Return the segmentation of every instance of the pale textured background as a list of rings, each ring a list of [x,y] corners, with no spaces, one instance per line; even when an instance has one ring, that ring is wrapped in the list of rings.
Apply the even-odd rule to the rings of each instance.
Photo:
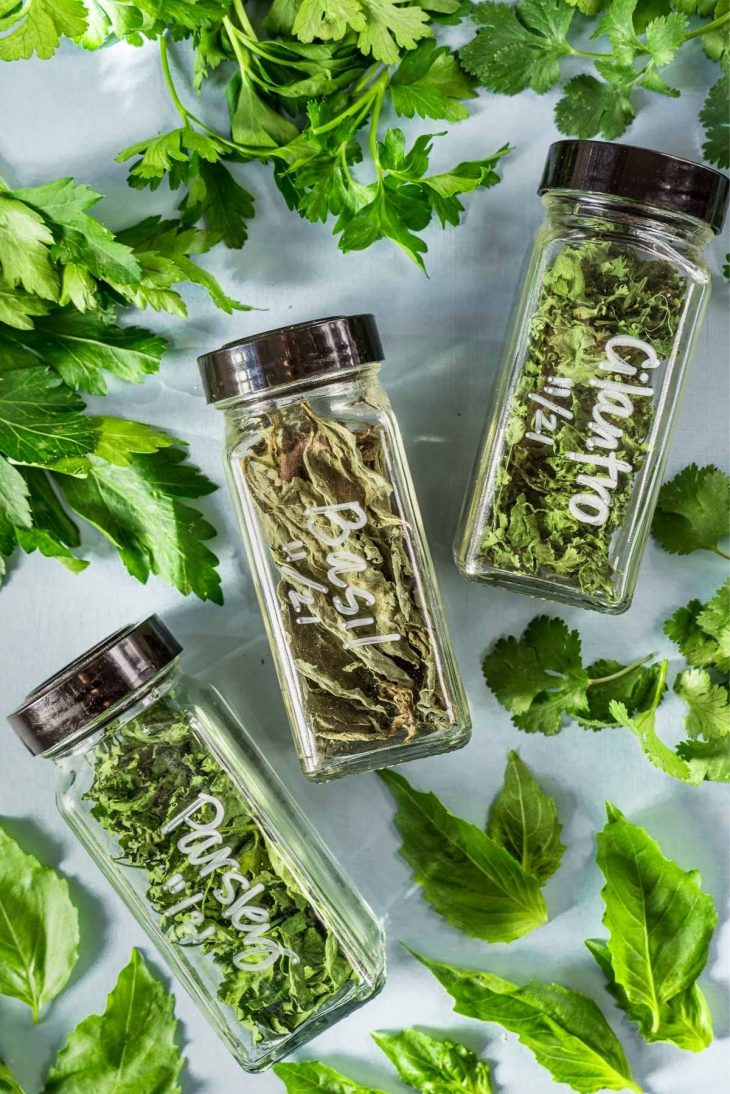
[[[107,633],[154,610],[162,613],[191,651],[189,664],[225,690],[292,790],[387,924],[390,941],[388,984],[379,998],[304,1050],[343,1068],[364,1084],[401,1089],[367,1035],[374,1029],[416,1024],[456,1034],[492,1061],[499,1094],[547,1094],[556,1087],[528,1051],[497,1028],[452,1016],[448,995],[398,947],[400,938],[431,954],[489,969],[517,981],[533,975],[586,990],[599,1000],[627,1048],[638,1080],[653,1094],[721,1094],[728,1071],[728,930],[717,931],[703,984],[711,1003],[718,1039],[698,1058],[667,1046],[647,1047],[617,1015],[582,940],[601,933],[600,875],[593,863],[593,832],[603,824],[603,800],[608,797],[661,840],[664,850],[687,868],[698,867],[722,914],[728,914],[727,786],[682,787],[650,767],[627,732],[589,734],[572,727],[554,740],[519,734],[482,683],[479,657],[500,633],[520,631],[541,606],[523,597],[464,583],[451,563],[449,543],[484,416],[524,252],[542,215],[535,189],[551,139],[553,95],[512,99],[486,96],[440,147],[435,166],[489,153],[508,140],[516,146],[497,189],[472,197],[463,228],[428,232],[430,281],[387,243],[360,254],[340,255],[326,225],[311,226],[286,210],[264,168],[246,167],[247,184],[257,196],[257,216],[242,254],[219,249],[205,260],[231,293],[268,311],[229,318],[214,310],[199,289],[189,291],[190,322],[148,316],[145,322],[175,339],[160,376],[134,388],[113,382],[103,410],[170,427],[190,440],[193,458],[220,484],[221,417],[202,401],[194,356],[240,334],[328,314],[373,310],[378,317],[388,360],[382,376],[399,415],[472,708],[475,731],[469,751],[412,764],[408,776],[478,823],[499,786],[507,749],[516,746],[558,801],[568,851],[561,871],[547,886],[551,923],[509,947],[468,940],[441,923],[413,889],[397,848],[389,796],[373,775],[322,787],[310,786],[298,772],[247,568],[241,560],[232,514],[224,489],[205,503],[222,532],[214,546],[222,559],[226,607],[184,600],[154,579],[144,588],[128,577],[107,543],[91,533],[86,541],[93,566],[79,577],[36,555],[18,562],[0,596],[0,714],[15,706],[30,687]],[[139,195],[129,190],[113,155],[127,144],[177,124],[159,75],[155,47],[138,50],[122,45],[91,55],[67,47],[52,61],[0,65],[0,175],[25,186],[70,174],[109,194],[101,212],[115,227],[174,206],[167,194]],[[83,919],[83,952],[70,987],[34,1030],[27,1008],[0,998],[0,1049],[32,1094],[68,1029],[90,1012],[99,1011],[133,945],[140,945],[165,976],[144,934],[55,815],[52,765],[31,758],[7,729],[0,745],[0,811],[23,844],[69,875]],[[652,544],[647,551],[634,608],[620,619],[560,610],[583,633],[587,658],[676,652],[660,632],[663,619],[693,596],[708,597],[726,575],[722,560],[706,554],[683,559],[670,557]],[[690,461],[728,463],[728,287],[718,277],[680,419],[670,471]],[[186,1094],[274,1093],[283,1089],[273,1073],[251,1078],[241,1072],[183,992],[174,984],[188,1066],[183,1080]],[[696,50],[674,80],[687,91],[678,102],[654,96],[628,136],[632,142],[699,159],[698,107],[714,72]],[[679,706],[669,702],[660,717],[667,737],[679,739]],[[718,275],[725,242],[712,246],[711,263]]]

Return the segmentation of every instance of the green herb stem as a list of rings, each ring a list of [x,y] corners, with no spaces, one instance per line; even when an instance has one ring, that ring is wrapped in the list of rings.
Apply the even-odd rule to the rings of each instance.
[[[650,653],[644,657],[628,665],[623,667],[617,672],[601,677],[595,677],[590,679],[586,686],[587,688],[608,683],[624,677],[643,665],[650,661],[654,654]]]
[[[233,0],[233,5],[241,26],[246,33],[254,42],[258,41],[257,36],[245,10],[243,0]]]
[[[718,546],[715,546],[710,549],[720,557],[726,560],[730,561],[730,554],[722,549]]]
[[[383,173],[379,154],[377,137],[379,120],[388,80],[387,72],[383,72],[374,85],[372,89],[375,94],[368,139],[369,150],[376,168],[378,181],[381,182]]]
[[[159,38],[161,65],[165,82],[174,105],[184,122],[190,121],[228,147],[236,151],[240,150],[238,145],[224,137],[219,132],[208,125],[185,106],[177,92],[172,75],[169,60],[169,54],[166,36],[162,34]]]
[[[730,12],[723,14],[710,22],[688,33],[684,39],[685,42],[699,37],[705,34],[716,30],[726,24],[730,18]]]

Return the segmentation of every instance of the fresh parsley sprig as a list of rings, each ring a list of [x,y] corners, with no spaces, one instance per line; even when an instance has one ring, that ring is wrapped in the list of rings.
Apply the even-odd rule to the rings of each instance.
[[[37,186],[12,190],[0,181],[0,579],[6,571],[6,559],[18,549],[56,558],[74,572],[89,564],[77,555],[82,536],[68,509],[95,525],[115,546],[129,572],[143,582],[153,572],[183,592],[221,601],[217,559],[205,544],[216,533],[198,510],[185,502],[211,492],[215,488],[185,457],[185,442],[165,430],[120,418],[87,415],[81,392],[105,395],[109,376],[136,384],[158,370],[167,342],[147,329],[119,324],[126,307],[133,305],[185,316],[188,310],[178,288],[181,283],[198,283],[225,312],[246,307],[229,297],[214,278],[193,260],[219,240],[219,234],[152,217],[115,235],[89,212],[102,196],[68,178]]]
[[[528,88],[541,94],[553,88],[563,78],[565,62],[591,62],[596,73],[582,72],[571,76],[563,86],[563,96],[555,107],[555,120],[560,132],[587,139],[599,135],[611,140],[621,136],[634,119],[637,111],[636,93],[641,90],[676,98],[681,91],[667,83],[661,73],[686,46],[699,39],[708,57],[719,65],[723,74],[708,94],[700,117],[707,135],[702,151],[708,161],[722,167],[730,167],[730,138],[728,132],[730,41],[730,0],[520,0],[515,4],[491,0],[475,5],[473,19],[481,29],[459,54],[465,67],[487,90],[512,96]],[[577,44],[587,27],[597,48],[586,50]],[[595,18],[589,25],[583,15]]]

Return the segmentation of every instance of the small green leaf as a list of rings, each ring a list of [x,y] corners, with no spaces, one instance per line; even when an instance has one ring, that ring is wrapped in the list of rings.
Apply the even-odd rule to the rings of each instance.
[[[61,379],[50,369],[43,367],[29,367],[0,373],[0,451],[15,462],[41,466],[52,466],[58,459],[83,455],[93,449],[93,432],[89,421],[82,413],[84,405],[81,399],[62,384]]]
[[[275,1065],[273,1070],[284,1084],[288,1094],[385,1094],[377,1088],[365,1087],[325,1064],[315,1061],[306,1061],[297,1063],[280,1063]]]
[[[612,140],[622,135],[635,116],[635,111],[628,95],[619,84],[602,82],[590,75],[583,74],[573,77],[565,86],[565,95],[555,106],[555,118],[558,129],[563,133],[585,139],[601,134],[607,139]]]
[[[533,1052],[538,1063],[547,1069],[557,1083],[564,1082],[576,1091],[588,1094],[604,1090],[629,1090],[642,1094],[634,1081],[622,1047],[596,1004],[583,994],[558,985],[532,981],[522,987],[486,972],[456,967],[414,953],[416,957],[430,970],[454,999],[456,1013],[484,1021],[492,1021],[517,1034],[521,1042]]]
[[[681,673],[675,681],[674,689],[690,708],[684,719],[685,730],[691,738],[704,737],[707,741],[730,735],[730,706],[727,687],[713,683],[709,673],[705,669],[693,668]]]
[[[560,838],[562,829],[554,799],[548,796],[515,751],[510,751],[508,758],[503,787],[490,808],[488,834],[509,852],[523,868],[542,885],[559,868],[565,848]]]
[[[59,292],[58,276],[51,262],[50,247],[54,241],[53,235],[41,216],[21,202],[9,196],[7,191],[0,190],[0,270],[5,285],[11,288],[20,285],[28,293],[46,300],[57,300]]]
[[[668,14],[657,17],[647,25],[645,33],[645,42],[646,48],[655,64],[660,67],[670,64],[674,57],[677,50],[684,42],[689,23],[687,16],[678,12],[672,12]]]
[[[652,534],[667,552],[685,555],[699,549],[718,552],[720,542],[730,534],[730,476],[714,465],[699,467],[693,462],[661,487],[652,526]]]
[[[395,1067],[402,1081],[424,1094],[492,1094],[492,1089],[488,1064],[480,1059],[466,1046],[449,1040],[433,1038],[412,1027],[395,1034],[373,1033],[373,1038]]]
[[[426,899],[449,924],[471,936],[490,941],[511,941],[524,935],[547,921],[547,910],[538,884],[506,850],[475,825],[449,812],[434,794],[416,791],[403,776],[393,771],[383,771],[379,774],[393,794],[398,805],[396,823],[403,839],[401,853],[411,867]]]
[[[136,948],[129,963],[121,972],[114,988],[108,997],[104,1015],[93,1015],[83,1020],[67,1038],[49,1073],[45,1094],[80,1094],[110,1092],[117,1094],[182,1094],[178,1079],[183,1066],[183,1060],[175,1040],[177,1024],[174,1014],[174,999],[151,973]]]
[[[26,852],[0,827],[0,993],[20,1000],[31,1008],[35,1022],[39,1019],[40,1011],[57,996],[67,983],[78,957],[79,935],[78,915],[69,895],[68,883],[52,869],[44,866],[32,855]]]
[[[460,67],[457,58],[447,47],[437,47],[433,39],[425,39],[416,49],[406,54],[390,81],[389,88],[394,107],[397,114],[411,118],[417,115],[423,118],[442,119],[454,122],[468,117],[468,112],[462,101],[476,96],[471,83]]]
[[[634,714],[630,713],[624,703],[614,700],[609,703],[609,710],[616,724],[631,730],[637,737],[645,754],[652,764],[669,776],[688,782],[696,782],[686,762],[658,736],[656,729],[656,710],[664,694],[668,662],[664,661],[661,666],[661,671],[656,680],[652,702]]]
[[[59,45],[61,36],[74,37],[83,33],[86,27],[87,15],[83,0],[26,0],[22,3],[11,3],[7,0],[0,8],[0,30],[11,29],[0,37],[0,61],[28,60],[35,52],[41,60],[51,57]],[[9,16],[10,22],[6,20],[2,16]]]
[[[697,783],[707,780],[730,783],[730,735],[708,741],[690,740],[681,742],[677,748],[677,752],[687,764],[692,774],[693,781]]]
[[[518,5],[496,2],[476,4],[472,18],[483,27],[474,40],[461,49],[460,56],[464,67],[491,91],[513,95],[529,87],[539,93],[548,91],[560,78],[560,59],[571,51],[567,38],[574,11],[560,0],[523,0]]]

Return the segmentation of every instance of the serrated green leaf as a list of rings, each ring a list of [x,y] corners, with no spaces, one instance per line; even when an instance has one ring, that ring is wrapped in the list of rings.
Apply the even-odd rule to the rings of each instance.
[[[605,34],[611,43],[615,60],[622,64],[630,64],[641,49],[641,44],[637,37],[633,19],[638,0],[611,0],[606,10],[600,19],[593,35],[594,40]]]
[[[0,15],[12,10],[9,23],[4,19],[5,26],[0,26],[0,31],[7,31],[0,35],[0,60],[9,61],[28,59],[35,53],[41,60],[51,57],[60,44],[61,36],[72,37],[82,34],[86,28],[87,16],[83,0],[24,0],[23,4],[11,5],[11,10],[5,5]]]
[[[78,915],[70,897],[67,882],[52,869],[44,866],[32,855],[27,853],[0,827],[0,993],[15,998],[29,1005],[37,1022],[41,1010],[58,995],[67,983],[78,957],[79,935]]]
[[[646,48],[655,64],[662,67],[671,63],[677,50],[684,42],[689,23],[687,16],[678,12],[672,12],[666,15],[657,17],[647,25],[645,33],[645,42]]]
[[[149,454],[164,448],[183,446],[185,443],[165,430],[141,423],[113,417],[97,417],[91,419],[96,434],[95,455],[110,463],[120,466],[129,466],[134,455]]]
[[[730,673],[730,618],[728,618],[728,599],[730,595],[723,587],[708,604],[709,612],[705,618],[708,625],[717,633],[711,633],[703,628],[699,621],[706,608],[699,600],[693,600],[686,606],[678,609],[670,619],[665,622],[664,631],[670,639],[676,643],[685,659],[693,666],[702,668],[711,667]]]
[[[670,553],[687,554],[698,549],[717,552],[721,541],[730,534],[730,476],[714,465],[699,467],[693,462],[661,487],[652,526],[652,533],[662,547]]]
[[[174,1013],[174,999],[151,973],[136,948],[129,963],[121,972],[114,988],[108,997],[104,1015],[92,1015],[81,1022],[65,1041],[50,1071],[45,1089],[46,1094],[87,1094],[91,1091],[119,1094],[180,1094],[179,1076],[183,1066],[183,1060],[175,1040],[177,1023]]]
[[[273,1071],[282,1080],[288,1094],[385,1094],[381,1089],[369,1087],[365,1087],[325,1064],[318,1061],[309,1061],[294,1063],[281,1063],[274,1065]]]
[[[513,95],[529,87],[539,93],[544,93],[556,83],[560,75],[560,59],[571,51],[566,37],[573,17],[573,10],[560,0],[549,0],[543,4],[536,0],[524,0],[516,6],[507,3],[491,2],[477,4],[472,18],[483,27],[474,40],[461,49],[460,56],[464,67],[491,91]]]
[[[698,783],[704,780],[723,782],[730,782],[730,737],[725,736],[711,741],[690,740],[681,742],[677,749],[678,753],[687,764],[692,774],[693,781]]]
[[[216,532],[197,510],[185,505],[180,499],[198,497],[209,493],[215,488],[196,468],[183,462],[186,454],[176,448],[166,448],[148,455],[132,455],[124,467],[111,464],[94,456],[88,456],[89,472],[84,479],[63,479],[62,488],[70,507],[99,529],[116,547],[128,571],[141,582],[146,582],[151,572],[186,595],[192,592],[201,598],[222,602],[219,576],[215,569],[217,559],[205,544]]]
[[[730,706],[727,686],[713,683],[709,673],[705,669],[693,668],[679,674],[673,688],[685,702],[689,709],[684,720],[684,728],[691,738],[704,737],[707,741],[730,735]]]
[[[607,806],[608,822],[597,838],[597,863],[606,880],[602,895],[606,910],[602,921],[609,931],[608,949],[614,978],[628,1002],[631,1013],[642,1031],[656,1040],[662,1040],[662,1019],[671,1000],[692,987],[706,963],[717,916],[711,897],[700,889],[700,879],[697,871],[686,872],[663,855],[658,845],[644,829],[630,823],[610,802]]]
[[[212,164],[200,162],[190,179],[188,192],[180,207],[184,223],[195,223],[203,216],[207,228],[220,237],[228,248],[241,249],[247,238],[248,230],[247,221],[254,216],[253,196],[234,179],[227,167],[220,163]]]
[[[433,39],[425,39],[417,48],[406,54],[390,81],[389,88],[394,107],[397,114],[411,118],[415,116],[452,121],[457,121],[469,116],[463,100],[473,98],[475,94],[471,82],[460,68],[457,57],[447,47],[437,47]]]
[[[635,111],[629,97],[619,84],[601,82],[591,75],[584,74],[573,77],[565,86],[565,95],[555,106],[555,118],[558,129],[563,133],[585,139],[601,134],[607,139],[612,140],[622,135],[635,116]]]
[[[719,167],[727,169],[730,165],[730,76],[726,75],[710,89],[700,114],[700,119],[704,127],[706,139],[703,145],[703,154],[709,162]]]
[[[487,972],[461,968],[427,958],[415,953],[416,958],[428,968],[452,996],[457,1013],[484,1021],[492,1021],[517,1034],[521,1042],[533,1052],[538,1063],[547,1069],[557,1082],[564,1082],[574,1090],[588,1094],[604,1090],[629,1090],[641,1094],[641,1090],[633,1080],[629,1066],[621,1046],[597,1005],[585,995],[558,985],[532,981],[522,988]]]
[[[49,303],[17,287],[13,288],[0,274],[0,324],[4,324],[19,330],[32,330],[35,317],[46,314],[50,307]]]
[[[413,870],[414,879],[421,885],[424,896],[448,923],[471,936],[491,941],[511,941],[529,932],[547,921],[547,910],[538,884],[503,847],[476,826],[449,812],[435,795],[414,790],[403,776],[393,771],[384,771],[379,774],[393,794],[398,805],[396,823],[403,840],[401,853]]]
[[[89,422],[82,412],[84,405],[80,398],[62,384],[61,380],[51,369],[43,367],[29,367],[0,373],[0,450],[9,458],[19,463],[49,467],[61,458],[82,456],[93,448],[93,432]]]
[[[0,523],[5,522],[12,525],[22,527],[29,527],[31,523],[31,516],[27,485],[20,471],[12,465],[0,454]]]
[[[565,848],[560,838],[562,830],[555,801],[545,792],[515,751],[511,751],[508,757],[503,786],[491,806],[488,825],[488,834],[511,854],[527,873],[535,877],[540,886],[558,870]]]
[[[394,1034],[376,1033],[371,1034],[378,1046],[393,1064],[403,1082],[424,1094],[492,1094],[492,1089],[488,1064],[464,1045],[449,1040],[433,1038],[414,1028],[409,1028]]]
[[[53,235],[41,216],[0,189],[0,270],[5,284],[14,287],[20,285],[29,293],[47,300],[57,300],[59,291],[58,277],[50,258],[50,246],[54,241]]]
[[[664,692],[668,662],[664,661],[661,666],[661,671],[656,680],[654,694],[651,704],[632,714],[623,702],[612,700],[609,704],[609,710],[616,724],[631,730],[637,737],[645,754],[652,764],[668,775],[693,784],[695,780],[690,769],[683,759],[660,738],[656,730],[656,711]]]

